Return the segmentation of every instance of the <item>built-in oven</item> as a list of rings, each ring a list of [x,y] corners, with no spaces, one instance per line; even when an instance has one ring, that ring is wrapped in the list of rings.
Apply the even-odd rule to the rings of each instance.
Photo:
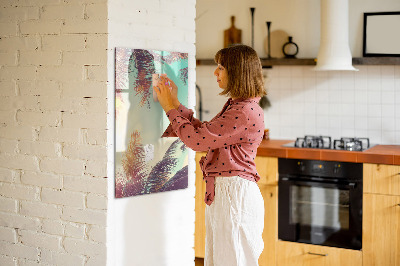
[[[282,240],[351,249],[361,250],[362,246],[362,177],[363,171],[362,164],[357,163],[311,160],[285,159],[281,157],[278,161],[279,180],[278,207],[278,238]]]

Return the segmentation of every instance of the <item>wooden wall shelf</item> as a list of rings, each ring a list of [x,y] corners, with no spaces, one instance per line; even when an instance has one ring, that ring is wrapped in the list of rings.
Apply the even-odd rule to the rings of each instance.
[[[360,58],[353,58],[352,63],[353,61],[353,65],[400,65],[400,57],[362,57]]]
[[[280,66],[285,65],[316,65],[316,59],[312,58],[272,58],[274,59],[261,58],[261,62],[263,67],[270,67],[280,65]],[[353,58],[352,62],[354,66],[355,65],[400,65],[400,57],[363,57],[359,58]],[[196,65],[216,65],[213,59],[196,59]]]

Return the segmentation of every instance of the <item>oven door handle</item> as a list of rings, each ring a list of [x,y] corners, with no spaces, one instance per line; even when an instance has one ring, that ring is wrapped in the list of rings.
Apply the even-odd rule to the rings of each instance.
[[[326,187],[330,187],[328,188],[334,187],[348,189],[353,189],[357,186],[355,182],[348,182],[328,181],[324,181],[306,180],[297,178],[293,178],[283,177],[279,179],[284,182],[288,182],[294,185],[304,185],[309,186]]]

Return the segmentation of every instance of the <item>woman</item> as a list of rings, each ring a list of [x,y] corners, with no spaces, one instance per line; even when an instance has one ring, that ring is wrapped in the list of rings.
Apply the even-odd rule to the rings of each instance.
[[[214,73],[222,91],[219,95],[225,95],[230,97],[221,111],[210,122],[202,122],[193,117],[193,111],[186,108],[180,104],[176,96],[177,89],[173,82],[165,76],[161,78],[155,90],[160,103],[171,123],[162,137],[177,136],[190,148],[196,151],[208,151],[206,156],[199,160],[206,186],[205,204],[206,202],[206,242],[205,265],[226,265],[233,266],[258,265],[258,259],[263,249],[262,233],[264,224],[264,208],[263,199],[256,182],[260,179],[254,161],[258,147],[262,140],[264,131],[264,118],[263,111],[258,104],[260,98],[266,94],[264,88],[261,64],[259,58],[253,49],[244,45],[237,45],[219,50],[215,56],[215,61],[218,65]]]

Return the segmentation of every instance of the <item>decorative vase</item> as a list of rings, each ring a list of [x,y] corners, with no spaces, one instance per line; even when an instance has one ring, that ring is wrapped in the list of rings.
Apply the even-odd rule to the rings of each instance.
[[[288,38],[288,42],[285,43],[282,48],[282,51],[285,56],[285,58],[296,58],[296,56],[299,50],[298,47],[298,45],[291,40],[293,40],[292,36],[289,36]]]

